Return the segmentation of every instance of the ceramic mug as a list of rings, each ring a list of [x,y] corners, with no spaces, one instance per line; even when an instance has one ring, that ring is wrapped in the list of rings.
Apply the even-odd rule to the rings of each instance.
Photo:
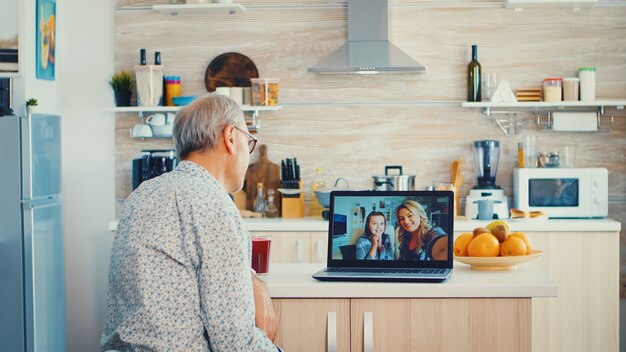
[[[131,132],[131,136],[135,138],[145,138],[152,137],[153,135],[150,125],[142,124],[137,124],[132,128]]]
[[[159,113],[155,114],[154,114],[147,117],[146,122],[151,126],[162,126],[166,124],[166,115]]]

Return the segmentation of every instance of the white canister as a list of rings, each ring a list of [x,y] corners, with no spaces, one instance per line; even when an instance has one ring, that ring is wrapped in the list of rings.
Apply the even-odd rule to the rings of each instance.
[[[596,67],[584,67],[579,69],[580,89],[580,101],[594,101],[596,98]]]

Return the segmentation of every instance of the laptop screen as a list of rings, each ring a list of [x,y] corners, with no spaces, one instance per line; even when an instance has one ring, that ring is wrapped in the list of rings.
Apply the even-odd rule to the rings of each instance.
[[[417,268],[421,267],[452,268],[453,214],[453,192],[449,191],[332,191],[331,196],[329,224],[328,267],[396,267]]]

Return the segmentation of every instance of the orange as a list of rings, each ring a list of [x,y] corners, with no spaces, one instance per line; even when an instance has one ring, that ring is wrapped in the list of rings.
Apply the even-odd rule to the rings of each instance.
[[[468,256],[468,251],[467,249],[469,244],[472,240],[473,238],[473,234],[469,233],[464,233],[460,235],[459,235],[455,241],[454,243],[453,250],[455,255],[458,256]]]
[[[494,257],[498,256],[499,252],[499,242],[497,238],[492,234],[488,233],[483,233],[474,238],[468,245],[468,255],[478,257]]]
[[[510,234],[509,237],[514,236],[512,237],[517,237],[521,239],[522,239],[526,246],[526,255],[527,255],[531,254],[532,248],[531,242],[525,234],[521,232],[514,232]]]
[[[526,255],[527,248],[525,242],[521,238],[516,236],[514,237],[509,236],[500,246],[499,252],[500,256],[517,256]]]

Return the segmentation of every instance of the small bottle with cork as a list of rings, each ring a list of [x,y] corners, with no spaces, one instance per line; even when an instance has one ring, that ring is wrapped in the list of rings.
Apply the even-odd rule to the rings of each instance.
[[[258,184],[257,182],[257,194],[254,203],[254,212],[258,213],[264,216],[265,212],[265,201],[264,196],[263,183],[259,182]]]

